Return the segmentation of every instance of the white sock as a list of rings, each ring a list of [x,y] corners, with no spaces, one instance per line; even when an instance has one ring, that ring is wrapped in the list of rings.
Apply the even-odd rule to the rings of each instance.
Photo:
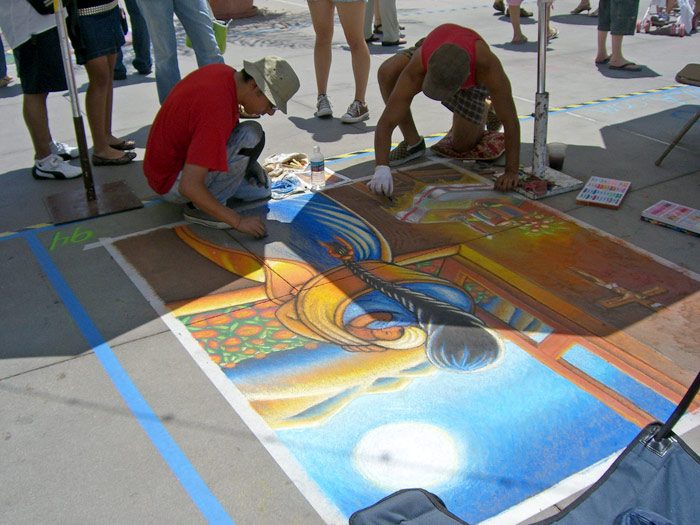
[[[38,165],[42,164],[48,160],[53,154],[54,153],[50,153],[48,156],[42,159],[35,159],[35,163]]]

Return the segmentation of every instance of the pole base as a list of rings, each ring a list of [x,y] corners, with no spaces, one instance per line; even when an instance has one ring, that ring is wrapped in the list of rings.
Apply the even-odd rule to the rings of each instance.
[[[52,223],[56,225],[144,207],[141,202],[124,181],[122,180],[95,186],[96,199],[88,200],[84,189],[75,190],[47,196],[44,200],[50,214]]]

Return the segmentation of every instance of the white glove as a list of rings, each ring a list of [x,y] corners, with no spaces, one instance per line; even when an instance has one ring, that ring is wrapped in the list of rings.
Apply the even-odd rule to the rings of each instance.
[[[375,172],[371,180],[367,183],[367,187],[375,194],[381,194],[385,196],[390,196],[393,192],[393,180],[391,170],[389,166],[380,165],[375,167]]]

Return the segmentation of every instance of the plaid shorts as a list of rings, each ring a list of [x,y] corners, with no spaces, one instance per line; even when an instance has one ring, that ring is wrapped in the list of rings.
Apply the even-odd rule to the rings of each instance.
[[[480,125],[482,120],[485,109],[485,99],[489,96],[489,92],[485,85],[477,85],[469,88],[460,90],[452,97],[448,100],[442,102],[443,106],[470,122]],[[398,52],[411,58],[420,47],[424,39],[423,37],[411,47]]]

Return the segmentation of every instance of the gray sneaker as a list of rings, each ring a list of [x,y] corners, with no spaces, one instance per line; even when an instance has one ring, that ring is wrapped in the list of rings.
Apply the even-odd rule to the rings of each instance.
[[[369,113],[368,106],[364,104],[357,100],[355,100],[348,108],[347,112],[340,118],[341,122],[346,123],[354,123],[362,121],[369,119]]]
[[[317,110],[313,115],[321,118],[332,117],[332,107],[329,99],[326,94],[318,95],[317,102]]]
[[[183,214],[186,221],[193,223],[202,225],[210,228],[221,229],[228,229],[232,228],[230,225],[217,219],[197,208],[190,202],[185,205]]]
[[[70,160],[75,159],[79,157],[79,149],[76,147],[72,147],[64,143],[56,142],[51,142],[49,145],[51,153],[60,156],[64,160]]]
[[[401,142],[398,146],[391,151],[389,155],[389,166],[397,166],[419,157],[425,154],[426,150],[424,139],[421,137],[420,142],[414,146],[410,147],[409,148],[405,140]]]

